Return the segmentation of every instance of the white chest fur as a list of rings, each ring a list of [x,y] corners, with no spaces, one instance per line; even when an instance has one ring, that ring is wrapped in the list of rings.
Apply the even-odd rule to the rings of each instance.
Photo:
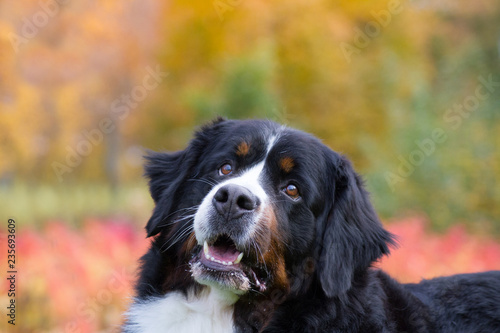
[[[233,332],[233,306],[237,299],[236,295],[207,287],[202,293],[196,296],[191,292],[188,293],[188,298],[179,292],[175,292],[169,293],[162,297],[158,297],[143,301],[138,299],[132,305],[127,314],[128,323],[125,328],[124,332],[129,333],[161,333],[167,332],[180,333],[204,332],[211,333],[229,333]]]

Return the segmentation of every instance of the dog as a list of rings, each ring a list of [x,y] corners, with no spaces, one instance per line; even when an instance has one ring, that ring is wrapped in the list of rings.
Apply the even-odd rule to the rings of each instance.
[[[500,271],[435,278],[416,284],[401,284],[380,270],[373,268],[373,264],[396,245],[395,237],[384,229],[371,204],[362,180],[346,157],[331,150],[312,135],[265,120],[227,120],[219,118],[199,129],[185,150],[172,153],[151,153],[146,156],[145,172],[155,207],[146,226],[147,236],[151,238],[151,246],[141,260],[140,274],[136,287],[136,296],[126,314],[126,321],[122,328],[124,333],[143,332],[215,332],[454,332],[500,332]]]

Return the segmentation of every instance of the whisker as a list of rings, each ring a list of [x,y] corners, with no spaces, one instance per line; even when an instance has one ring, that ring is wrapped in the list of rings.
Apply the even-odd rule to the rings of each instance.
[[[174,233],[165,243],[160,249],[161,252],[165,252],[174,245],[180,240],[190,233],[194,228],[194,224],[190,224],[186,226],[188,227],[181,228]],[[164,246],[166,245],[169,244],[167,248],[163,250]],[[173,240],[171,239],[174,238]]]
[[[172,216],[176,214],[190,212],[196,212],[200,206],[201,205],[194,205],[196,206],[187,207],[179,209],[173,212],[162,218],[161,222],[165,222],[164,221],[169,219]],[[167,226],[175,223],[177,221],[175,221],[164,224],[160,224],[159,226],[161,227],[164,226]]]
[[[196,179],[198,178],[194,178],[186,180],[189,181],[197,181],[207,184],[211,186],[213,186],[218,185],[213,181],[211,181],[207,179],[200,178]]]
[[[272,198],[269,202],[273,204],[276,203],[288,202],[290,200],[286,199],[276,199],[272,200]]]
[[[197,205],[189,207],[179,209],[171,213],[163,218],[161,222],[168,219],[172,216],[181,212],[183,212],[193,210],[193,211],[198,209],[200,205]]]
[[[257,290],[253,290],[253,292],[261,295],[263,295],[265,294]]]
[[[256,250],[256,251],[258,255],[260,253],[265,270],[268,275],[269,273],[266,262],[265,261],[263,254],[260,248],[255,241],[256,240],[252,240],[251,243]]]
[[[161,224],[160,223],[159,227],[164,227],[175,224],[179,222],[182,222],[190,219],[195,217],[196,213],[194,214],[193,214],[182,216],[179,218],[173,221],[167,223]]]
[[[161,252],[165,252],[178,242],[180,240],[186,236],[191,231],[188,227],[187,229],[185,229],[180,233],[177,235],[173,241],[170,241],[170,238],[164,245],[160,250]],[[168,244],[170,244],[168,247],[163,250],[163,247]]]

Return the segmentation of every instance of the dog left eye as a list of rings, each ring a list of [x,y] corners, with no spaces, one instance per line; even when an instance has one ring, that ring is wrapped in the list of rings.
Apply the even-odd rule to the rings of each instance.
[[[224,176],[231,174],[233,170],[231,165],[227,163],[226,162],[219,170],[219,175]]]
[[[284,188],[284,192],[290,197],[293,199],[298,199],[300,196],[298,188],[293,184],[289,184]]]

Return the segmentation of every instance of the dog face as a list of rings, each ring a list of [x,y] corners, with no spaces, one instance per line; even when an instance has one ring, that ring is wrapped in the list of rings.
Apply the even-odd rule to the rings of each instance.
[[[388,246],[392,241],[391,235],[383,229],[369,201],[358,176],[344,157],[332,151],[311,135],[267,121],[228,121],[220,119],[202,128],[184,151],[171,154],[153,153],[147,157],[146,174],[156,206],[146,228],[149,236],[159,235],[152,244],[162,258],[160,262],[164,269],[154,268],[152,279],[162,286],[164,292],[186,281],[201,285],[207,285],[241,295],[254,292],[265,293],[274,288],[290,290],[292,267],[299,265],[307,258],[314,258],[314,271],[309,282],[318,284],[326,295],[330,297],[346,291],[350,287],[355,272],[366,268],[381,256],[388,253]],[[185,271],[189,267],[187,276],[178,272]]]

